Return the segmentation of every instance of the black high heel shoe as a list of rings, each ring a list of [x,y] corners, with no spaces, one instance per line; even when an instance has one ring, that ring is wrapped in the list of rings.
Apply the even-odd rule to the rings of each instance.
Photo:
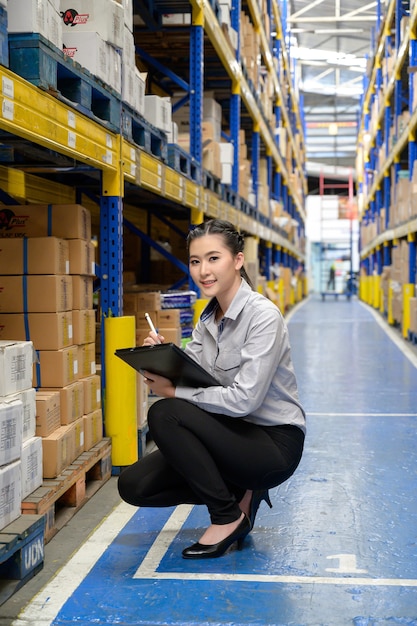
[[[259,508],[260,504],[263,500],[267,503],[270,508],[272,508],[272,503],[271,503],[268,490],[255,490],[252,495],[251,504],[250,502],[249,518],[251,526],[251,531],[254,525],[257,512]]]
[[[216,558],[222,556],[231,545],[236,541],[239,551],[242,547],[244,539],[251,529],[251,524],[249,519],[244,513],[244,517],[235,530],[227,537],[218,543],[210,545],[202,544],[198,542],[183,550],[182,553],[183,558],[190,559]]]

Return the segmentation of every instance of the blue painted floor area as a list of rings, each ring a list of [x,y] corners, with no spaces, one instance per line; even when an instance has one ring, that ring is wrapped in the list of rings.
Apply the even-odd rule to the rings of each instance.
[[[255,527],[240,552],[233,550],[218,560],[184,561],[180,550],[197,539],[209,521],[204,507],[182,507],[160,510],[138,510],[59,612],[53,624],[119,624],[124,626],[189,625],[336,626],[417,625],[417,370],[382,329],[368,309],[355,300],[332,302],[311,298],[294,313],[289,323],[293,354],[301,396],[308,413],[308,432],[304,456],[296,474],[285,484],[272,491],[273,511],[262,504]]]

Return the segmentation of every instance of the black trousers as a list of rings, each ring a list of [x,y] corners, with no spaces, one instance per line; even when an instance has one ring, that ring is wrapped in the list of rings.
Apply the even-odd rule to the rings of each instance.
[[[263,427],[240,419],[209,413],[184,400],[178,399],[162,399],[151,406],[147,416],[150,433],[158,449],[124,470],[119,477],[118,486],[121,498],[132,505],[148,507],[164,507],[182,504],[206,504],[213,524],[224,524],[236,521],[241,513],[238,503],[247,489],[269,489],[282,483],[291,476],[300,462],[305,435],[297,426],[279,426]]]

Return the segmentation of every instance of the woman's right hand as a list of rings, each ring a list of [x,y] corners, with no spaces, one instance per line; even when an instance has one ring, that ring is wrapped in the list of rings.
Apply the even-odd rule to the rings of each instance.
[[[158,344],[164,343],[164,338],[162,335],[154,333],[153,331],[150,331],[148,335],[145,339],[142,345],[145,346],[150,346]]]

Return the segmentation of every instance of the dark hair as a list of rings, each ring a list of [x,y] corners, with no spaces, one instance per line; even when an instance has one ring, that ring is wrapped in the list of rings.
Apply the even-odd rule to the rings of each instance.
[[[244,236],[237,231],[232,223],[225,220],[217,219],[210,219],[192,228],[189,232],[187,238],[187,248],[189,249],[191,242],[196,239],[205,235],[211,234],[216,235],[221,235],[226,246],[234,257],[240,252],[244,252]],[[243,266],[241,267],[240,274],[253,289],[252,283]]]

